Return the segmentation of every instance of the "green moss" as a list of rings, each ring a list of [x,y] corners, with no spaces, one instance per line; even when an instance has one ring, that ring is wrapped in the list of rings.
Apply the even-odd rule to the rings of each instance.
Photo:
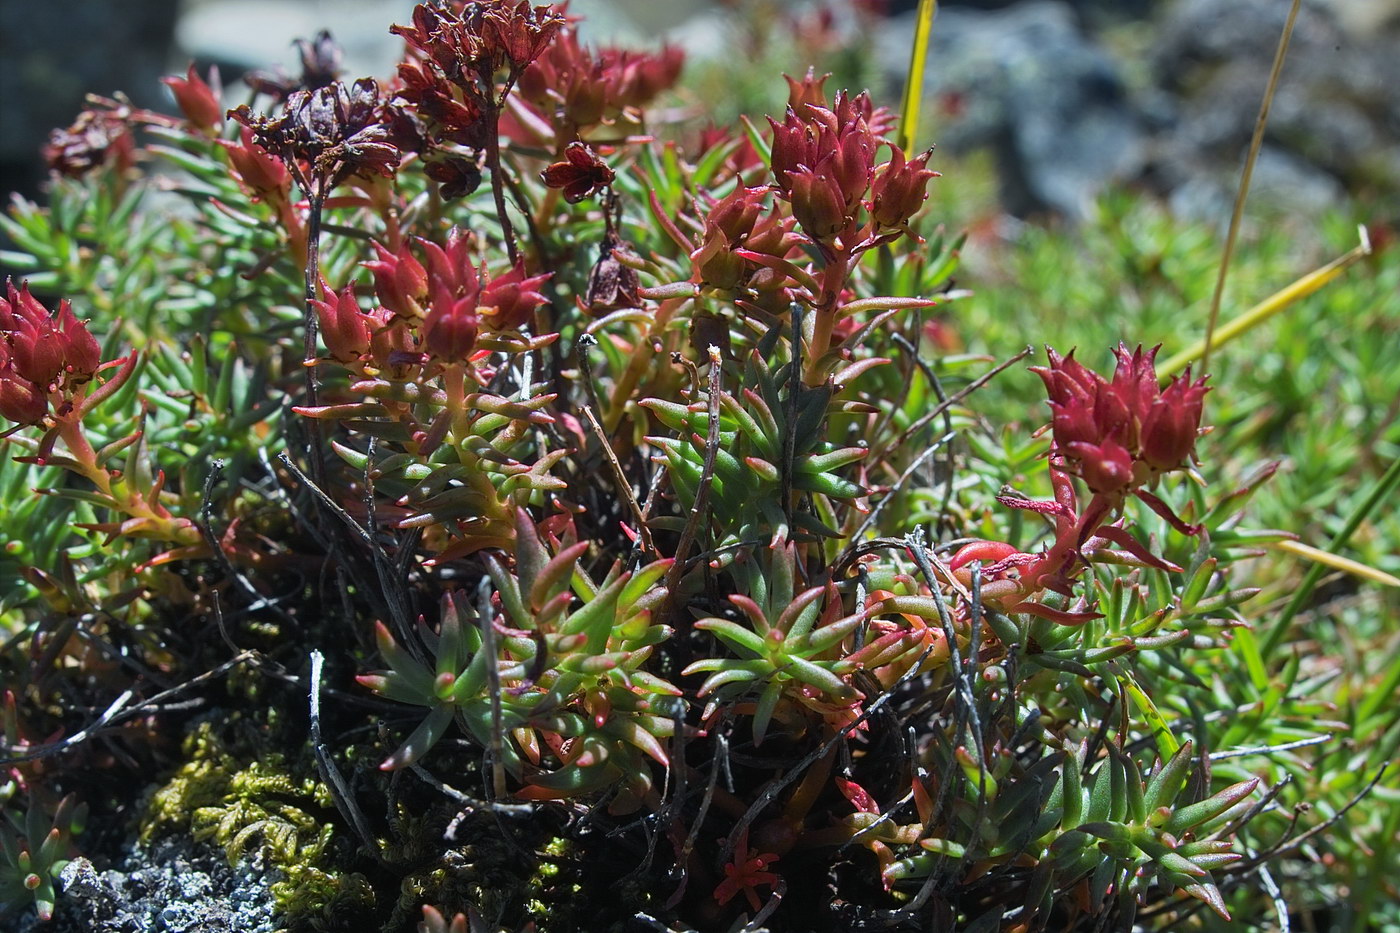
[[[210,722],[200,723],[184,741],[185,762],[166,785],[154,793],[141,824],[141,840],[148,841],[163,831],[187,832],[199,840],[208,840],[223,848],[232,864],[258,850],[284,877],[270,887],[278,908],[294,926],[316,925],[316,916],[332,913],[347,900],[364,904],[373,903],[372,889],[361,875],[337,871],[331,850],[336,830],[323,816],[334,805],[328,788],[313,775],[298,775],[279,753],[264,754],[250,761],[232,752]]]

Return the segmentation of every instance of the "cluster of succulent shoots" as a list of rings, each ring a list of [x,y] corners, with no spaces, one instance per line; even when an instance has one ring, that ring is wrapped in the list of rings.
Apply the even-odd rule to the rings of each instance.
[[[1111,381],[1075,361],[1073,351],[1065,357],[1048,348],[1049,367],[1032,367],[1045,383],[1052,415],[1052,442],[1047,461],[1056,498],[1039,502],[1012,494],[997,497],[1002,504],[1051,517],[1056,539],[1039,554],[1027,554],[1004,542],[978,541],[964,546],[948,563],[964,585],[969,584],[971,564],[979,561],[983,581],[981,593],[986,604],[1008,611],[1032,612],[1070,624],[1094,617],[1092,613],[1055,610],[1034,598],[1045,591],[1072,597],[1075,576],[1086,566],[1085,552],[1112,551],[1106,555],[1128,563],[1180,573],[1182,568],[1151,554],[1114,519],[1128,496],[1136,496],[1183,534],[1196,536],[1202,529],[1186,524],[1148,488],[1162,475],[1188,467],[1200,431],[1206,380],[1191,381],[1190,369],[1161,388],[1153,362],[1159,348],[1130,350],[1120,343],[1117,368]],[[1078,476],[1093,496],[1081,507],[1071,476]]]
[[[895,119],[865,93],[828,95],[816,73],[789,80],[789,106],[767,131],[649,136],[645,107],[677,81],[681,55],[587,48],[560,9],[503,0],[418,5],[395,76],[344,82],[328,36],[303,44],[301,76],[254,75],[255,103],[224,113],[215,76],[167,79],[185,121],[131,111],[124,126],[158,143],[111,152],[109,178],[163,157],[190,174],[200,233],[250,295],[239,308],[213,307],[187,353],[151,345],[110,361],[66,300],[52,314],[21,284],[0,303],[0,408],[27,463],[69,471],[62,494],[101,514],[78,525],[129,557],[135,590],[66,556],[54,567],[29,566],[37,658],[65,670],[96,664],[72,631],[133,612],[162,685],[222,662],[207,653],[282,625],[306,642],[280,657],[305,697],[297,652],[324,650],[351,701],[314,724],[325,735],[358,735],[387,698],[403,711],[376,760],[396,780],[468,772],[494,803],[538,801],[649,839],[659,897],[628,905],[711,926],[746,908],[766,918],[822,878],[857,855],[851,919],[937,902],[962,918],[995,905],[1024,930],[1069,916],[1130,916],[1140,902],[1181,889],[1225,912],[1209,872],[1233,860],[1229,831],[1255,785],[1213,790],[1184,745],[1165,746],[1154,767],[1131,750],[1146,731],[1124,724],[1109,742],[1103,683],[1129,684],[1132,653],[1222,642],[1231,624],[1215,556],[1161,557],[1131,531],[1135,499],[1187,536],[1197,535],[1153,489],[1192,460],[1206,388],[1184,376],[1160,388],[1151,352],[1121,348],[1112,380],[1054,352],[1040,374],[1050,395],[1050,502],[1004,494],[1001,504],[1045,517],[1046,533],[1005,541],[948,537],[974,508],[945,499],[938,543],[925,540],[904,504],[941,413],[928,315],[959,296],[947,282],[956,252],[919,234],[932,153],[907,153],[889,138]],[[160,618],[205,616],[225,627],[188,661],[161,641]],[[477,906],[423,896],[424,929],[486,929]],[[368,851],[423,819],[375,828],[337,779],[340,811]],[[15,715],[45,718],[48,679],[30,676]],[[237,314],[292,305],[301,315],[238,329]],[[1112,613],[1088,569],[1118,573]],[[393,842],[447,858],[450,838]],[[1170,613],[1148,599],[1190,581]],[[71,171],[103,162],[94,150],[54,165]],[[1044,691],[1044,673],[1074,681],[1074,690]],[[4,845],[11,875],[22,846]],[[219,369],[207,347],[236,360]]]

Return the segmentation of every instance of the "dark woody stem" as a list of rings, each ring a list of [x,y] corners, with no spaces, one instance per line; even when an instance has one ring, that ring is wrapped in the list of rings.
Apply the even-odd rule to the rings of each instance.
[[[491,127],[488,134],[487,165],[491,175],[492,192],[503,238],[506,245],[510,262],[514,266],[519,263],[519,251],[513,227],[507,215],[502,174],[498,123],[500,110],[492,110],[490,119]]]
[[[308,215],[303,317],[304,325],[304,362],[307,406],[313,407],[319,404],[319,370],[317,354],[318,319],[313,305],[319,280],[319,241],[322,229],[322,218],[325,196],[325,178],[320,176],[313,176],[306,185],[309,204]],[[324,486],[324,457],[320,442],[320,422],[315,422],[310,427],[308,454],[312,478],[319,486]]]

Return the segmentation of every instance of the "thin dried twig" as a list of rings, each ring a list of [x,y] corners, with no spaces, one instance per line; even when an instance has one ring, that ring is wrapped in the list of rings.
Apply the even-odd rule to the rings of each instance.
[[[643,550],[653,555],[657,554],[643,511],[620,463],[608,440],[607,436],[590,405],[583,405],[582,411],[590,427],[601,444],[605,457],[611,468],[616,486],[629,508],[635,521]]]
[[[368,822],[356,803],[347,783],[332,759],[321,739],[320,698],[324,656],[320,650],[313,650],[310,654],[311,667],[309,697],[310,739],[319,770],[323,778],[333,791],[332,798],[339,812],[355,829],[367,851],[382,862],[383,858],[380,848],[369,828]]]
[[[949,397],[933,409],[918,419],[902,432],[897,440],[882,451],[881,456],[887,454],[889,450],[902,446],[920,431],[950,408],[986,384],[992,379],[1019,361],[1024,359],[1033,352],[1033,348],[1029,346],[1012,356]]]
[[[722,390],[722,361],[719,348],[711,345],[709,352],[711,367],[708,391],[708,426],[705,456],[694,502],[676,548],[673,564],[669,570],[666,578],[668,617],[675,612],[675,596],[686,567],[689,553],[695,542],[701,524],[707,516],[709,500],[720,439],[720,401]]]
[[[1237,192],[1210,308],[1201,363],[1202,372],[1208,369],[1213,337],[1218,319],[1229,267],[1238,235],[1244,208],[1267,122],[1296,20],[1302,0],[1293,0],[1276,51],[1268,83],[1255,126]]]

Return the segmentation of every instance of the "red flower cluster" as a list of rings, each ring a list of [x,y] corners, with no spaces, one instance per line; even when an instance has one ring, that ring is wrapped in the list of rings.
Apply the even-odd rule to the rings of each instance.
[[[788,108],[783,123],[770,119],[774,134],[771,165],[777,190],[787,200],[804,232],[818,242],[828,241],[844,233],[849,241],[854,233],[858,209],[873,180],[876,150],[881,141],[871,129],[869,119],[874,110],[865,92],[853,98],[841,91],[830,109],[810,102]]]
[[[29,292],[27,282],[17,291],[11,281],[6,282],[7,297],[0,300],[0,415],[17,424],[38,424],[48,412],[50,392],[57,388],[80,385],[91,378],[100,365],[100,347],[84,324],[75,317],[67,300],[60,302],[57,314],[51,314]]]
[[[324,337],[333,357],[345,363],[368,353],[383,366],[391,362],[376,349],[375,336],[389,330],[405,333],[404,324],[420,325],[423,351],[444,362],[462,362],[471,358],[482,326],[494,331],[516,330],[529,322],[536,308],[548,300],[539,290],[550,274],[527,276],[520,265],[488,280],[484,266],[473,265],[471,235],[454,227],[444,247],[423,239],[417,240],[428,263],[424,266],[406,244],[395,253],[376,243],[379,259],[362,264],[373,272],[376,294],[383,307],[367,314],[360,311],[349,289],[333,302],[326,287],[326,301],[316,303]],[[385,354],[405,347],[384,345]]]
[[[878,229],[902,229],[925,201],[928,182],[939,174],[927,168],[931,150],[909,161],[902,150],[892,146],[893,157],[877,169],[875,154],[893,120],[883,108],[874,108],[865,92],[852,98],[842,91],[828,108],[822,88],[826,76],[817,79],[811,70],[801,82],[789,78],[790,102],[783,123],[770,119],[773,130],[772,165],[776,190],[790,205],[804,232],[819,244],[843,243],[847,249],[854,245],[861,222],[860,211],[864,205]]]
[[[557,142],[588,135],[587,131],[601,125],[613,128],[610,138],[623,136],[642,128],[641,109],[677,81],[685,58],[680,49],[667,45],[654,55],[607,47],[593,50],[584,47],[573,30],[567,29],[521,74],[518,86],[522,99],[530,104],[538,117],[553,128]]]
[[[1071,596],[1074,579],[1083,568],[1085,551],[1112,551],[1119,562],[1178,572],[1180,568],[1152,554],[1111,517],[1129,495],[1136,496],[1183,534],[1195,535],[1199,529],[1185,524],[1163,501],[1144,488],[1161,474],[1180,468],[1193,453],[1202,415],[1205,378],[1192,383],[1189,371],[1161,389],[1153,363],[1157,349],[1130,351],[1122,343],[1116,351],[1118,364],[1112,381],[1047,347],[1049,367],[1031,367],[1045,381],[1052,413],[1053,445],[1049,456],[1054,500],[1036,501],[1012,495],[997,497],[1005,505],[1042,514],[1054,522],[1054,541],[1039,554],[1023,553],[1005,542],[979,541],[965,546],[950,560],[949,568],[967,584],[973,562],[981,562],[983,601],[1006,611],[1032,612],[1064,624],[1075,624],[1094,617],[1093,613],[1056,610],[1036,601],[1045,590]],[[1082,509],[1070,474],[1079,475],[1094,495]]]
[[[1083,479],[1093,493],[1121,502],[1122,498],[1161,474],[1180,468],[1193,453],[1200,427],[1206,378],[1191,382],[1189,369],[1161,390],[1153,363],[1159,346],[1145,352],[1140,346],[1132,352],[1122,343],[1116,351],[1118,364],[1111,382],[1075,361],[1072,351],[1066,358],[1048,349],[1050,366],[1032,368],[1043,380],[1049,393],[1055,449]]]
[[[799,245],[800,237],[793,232],[794,220],[767,208],[763,203],[769,192],[767,188],[737,186],[733,192],[716,203],[706,216],[701,245],[690,253],[695,279],[708,287],[726,290],[749,288],[762,295],[776,296],[770,303],[760,300],[759,304],[779,309],[784,306],[787,298],[779,293],[788,277],[776,269],[773,260],[784,260]]]

